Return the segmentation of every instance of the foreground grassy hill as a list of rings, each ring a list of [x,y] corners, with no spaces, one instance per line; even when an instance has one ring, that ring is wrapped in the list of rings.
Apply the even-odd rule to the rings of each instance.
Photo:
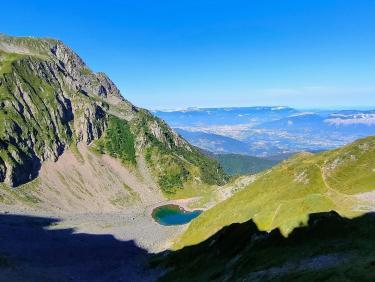
[[[247,187],[230,198],[203,213],[190,224],[187,230],[175,245],[176,250],[187,245],[200,243],[224,227],[233,223],[241,223],[252,219],[261,231],[269,231],[279,228],[282,234],[286,236],[291,233],[294,228],[307,223],[309,214],[334,210],[343,216],[352,217],[373,209],[375,174],[375,137],[369,137],[339,149],[318,154],[302,153],[278,165],[270,170],[259,175],[257,179]]]

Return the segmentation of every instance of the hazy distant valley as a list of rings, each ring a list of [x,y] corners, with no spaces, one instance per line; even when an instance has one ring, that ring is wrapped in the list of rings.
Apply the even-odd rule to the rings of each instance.
[[[343,110],[299,110],[287,107],[241,107],[237,108],[196,108],[183,110],[159,111],[153,111],[156,115],[164,119],[192,144],[203,149],[219,154],[228,153],[242,154],[273,159],[284,159],[294,153],[302,151],[317,152],[336,148],[363,137],[375,134],[375,110],[357,110],[353,109]]]

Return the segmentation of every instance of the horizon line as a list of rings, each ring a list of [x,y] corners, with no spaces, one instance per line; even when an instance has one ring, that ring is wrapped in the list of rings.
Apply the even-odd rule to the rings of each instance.
[[[148,109],[152,112],[174,112],[189,111],[198,110],[221,109],[229,109],[252,108],[273,108],[286,109],[305,110],[303,111],[309,110],[313,110],[317,111],[322,110],[375,110],[375,106],[333,106],[311,107],[288,106],[280,105],[250,105],[248,106],[191,106],[187,107],[167,108],[158,108]]]

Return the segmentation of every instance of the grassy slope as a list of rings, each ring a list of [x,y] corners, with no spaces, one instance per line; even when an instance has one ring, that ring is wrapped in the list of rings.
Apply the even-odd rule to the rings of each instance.
[[[168,197],[172,197],[181,190],[188,189],[192,186],[200,186],[202,189],[208,185],[223,185],[228,181],[228,177],[224,172],[217,161],[204,155],[196,148],[187,143],[186,146],[177,146],[175,143],[176,137],[166,123],[158,118],[151,115],[145,110],[140,110],[139,115],[131,123],[133,134],[137,136],[143,135],[146,145],[144,149],[144,155],[147,162],[161,189]],[[160,127],[161,135],[164,141],[163,143],[151,133],[150,124],[156,124]],[[180,136],[180,141],[184,140]]]
[[[136,156],[134,140],[134,136],[130,130],[128,122],[119,118],[115,116],[110,115],[108,118],[108,127],[103,137],[95,141],[92,147],[92,149],[98,153],[102,154],[107,153],[111,156],[120,159],[124,164],[131,165],[135,164],[136,160]]]
[[[253,174],[258,173],[275,165],[278,162],[256,157],[237,154],[218,154],[213,157],[218,160],[225,172],[231,175],[236,175]]]
[[[190,150],[184,147],[179,147],[174,144],[172,133],[170,129],[161,121],[147,113],[146,111],[140,110],[138,117],[129,122],[113,116],[109,116],[108,127],[103,137],[95,141],[92,147],[95,151],[102,154],[107,153],[114,157],[118,158],[126,165],[134,165],[136,162],[136,155],[144,155],[150,169],[163,193],[170,198],[174,198],[178,195],[189,193],[188,194],[201,196],[212,190],[210,185],[220,185],[226,183],[228,178],[219,165],[217,161],[202,154],[200,151],[189,145]],[[167,144],[160,141],[151,133],[147,124],[158,121]],[[135,137],[143,136],[145,144],[143,148],[135,149]]]
[[[141,109],[138,113],[138,116],[130,121],[127,121],[112,115],[108,115],[108,127],[103,137],[93,142],[91,148],[96,152],[102,154],[106,153],[121,160],[124,165],[134,168],[137,155],[144,155],[150,169],[157,183],[165,195],[170,198],[175,198],[187,194],[194,196],[203,196],[213,189],[210,185],[221,185],[226,183],[229,178],[224,172],[217,161],[204,155],[198,150],[188,145],[190,149],[178,147],[174,144],[172,133],[169,127],[146,111]],[[167,144],[160,141],[151,133],[148,124],[153,122],[159,122]],[[135,143],[137,137],[143,138],[144,146],[136,148]]]
[[[359,213],[354,211],[358,204],[350,195],[374,190],[375,174],[375,137],[369,137],[344,147],[340,149],[315,155],[307,154],[300,154],[291,159],[280,164],[262,175],[245,189],[239,192],[232,197],[200,215],[197,219],[193,220],[186,232],[175,246],[177,248],[198,243],[206,239],[226,225],[237,222],[244,222],[252,218],[261,230],[272,230],[279,227],[283,235],[287,235],[296,227],[307,222],[308,214],[318,212],[334,210],[345,216],[353,216]]]

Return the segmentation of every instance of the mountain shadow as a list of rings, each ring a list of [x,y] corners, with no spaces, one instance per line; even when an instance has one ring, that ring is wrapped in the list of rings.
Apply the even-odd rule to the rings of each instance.
[[[160,269],[148,269],[148,262],[150,255],[144,250],[136,246],[133,241],[120,241],[109,235],[74,234],[74,229],[45,229],[53,225],[59,220],[39,217],[11,215],[0,215],[0,281],[131,281],[154,281],[160,274]]]
[[[352,219],[341,218],[336,212],[310,214],[308,226],[296,228],[288,238],[284,238],[277,229],[269,233],[260,231],[252,221],[240,224],[233,224],[223,229],[202,243],[176,251],[168,251],[155,255],[151,255],[131,241],[120,241],[109,235],[95,235],[80,233],[74,233],[74,229],[50,229],[59,219],[4,214],[0,216],[0,281],[156,281],[159,277],[161,281],[375,281],[375,214],[368,214]]]
[[[205,241],[197,245],[186,247],[175,252],[169,251],[158,255],[152,262],[153,266],[162,266],[168,269],[167,273],[159,280],[164,281],[375,281],[375,214],[371,213],[352,219],[343,218],[334,211],[326,213],[311,214],[307,226],[297,228],[286,238],[282,236],[279,230],[275,230],[269,233],[260,231],[252,220],[241,224],[233,224],[224,228]]]

